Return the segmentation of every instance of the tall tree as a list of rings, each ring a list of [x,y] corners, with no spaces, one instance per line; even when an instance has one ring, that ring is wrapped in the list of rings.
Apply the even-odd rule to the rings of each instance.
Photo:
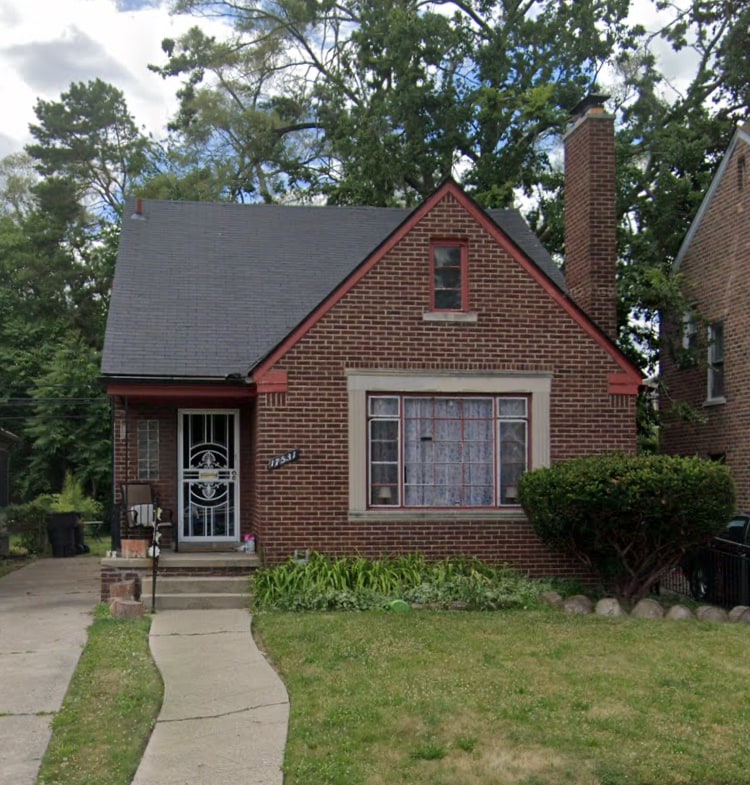
[[[30,125],[30,131],[36,142],[27,146],[26,151],[35,161],[37,169],[42,176],[64,178],[75,185],[77,199],[96,210],[105,209],[116,215],[125,195],[148,167],[150,142],[139,130],[129,112],[122,91],[99,79],[84,83],[73,83],[58,101],[38,100],[34,110],[39,123]]]
[[[629,0],[559,0],[541,3],[517,0],[447,0],[429,5],[417,0],[394,0],[326,2],[205,0],[177,0],[176,12],[221,15],[232,21],[235,33],[229,41],[218,42],[195,28],[178,41],[164,41],[168,62],[157,70],[164,76],[181,76],[180,110],[174,121],[187,146],[198,145],[202,155],[224,163],[235,194],[268,199],[325,195],[330,201],[371,204],[412,203],[430,193],[440,179],[459,167],[483,204],[498,206],[511,202],[514,188],[534,183],[549,166],[549,138],[561,130],[568,111],[593,84],[604,63],[636,43],[625,21]]]
[[[90,495],[95,496],[100,492],[107,493],[111,469],[111,449],[109,404],[98,383],[100,359],[99,353],[74,333],[70,333],[53,346],[49,362],[36,379],[29,404],[29,413],[25,434],[32,447],[27,473],[23,480],[27,492],[40,489],[60,490],[66,472],[72,472]]]
[[[30,127],[35,142],[27,146],[26,155],[4,160],[0,169],[0,319],[0,421],[22,437],[14,452],[18,482],[16,492],[26,497],[40,491],[58,490],[65,468],[74,469],[91,490],[106,491],[109,462],[104,450],[110,420],[105,392],[95,384],[119,232],[120,213],[125,194],[139,182],[152,164],[152,143],[137,129],[120,91],[100,80],[72,85],[57,101],[38,101],[35,110],[38,122]]]

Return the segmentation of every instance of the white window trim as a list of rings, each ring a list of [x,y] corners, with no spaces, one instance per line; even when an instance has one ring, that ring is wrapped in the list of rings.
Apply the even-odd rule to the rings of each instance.
[[[531,431],[529,470],[550,466],[550,399],[552,380],[552,373],[480,372],[476,373],[395,371],[355,369],[346,369],[348,395],[349,501],[349,513],[352,517],[428,519],[432,518],[463,517],[468,519],[509,517],[518,518],[521,513],[517,508],[494,508],[490,510],[411,510],[367,509],[367,393],[427,393],[441,395],[465,395],[469,394],[500,395],[516,394],[530,396],[529,422]]]

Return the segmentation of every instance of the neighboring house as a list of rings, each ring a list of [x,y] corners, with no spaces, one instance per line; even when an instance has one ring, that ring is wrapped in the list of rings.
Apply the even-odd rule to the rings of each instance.
[[[669,453],[693,454],[724,461],[730,466],[738,487],[738,503],[741,509],[750,509],[750,285],[750,127],[746,125],[737,130],[678,253],[674,268],[684,280],[684,292],[692,302],[694,315],[686,315],[678,329],[666,330],[661,368],[666,395],[660,404],[667,416],[662,435],[662,448]],[[676,417],[674,403],[687,404],[693,416],[688,419]]]
[[[420,550],[431,558],[464,555],[513,564],[534,574],[577,574],[581,568],[547,550],[535,536],[518,503],[517,486],[521,472],[576,456],[636,448],[635,401],[642,375],[616,347],[614,160],[613,119],[598,106],[586,106],[567,137],[568,283],[516,210],[483,210],[454,182],[446,181],[415,210],[399,209],[218,204],[136,200],[126,206],[101,367],[115,405],[114,440],[116,485],[144,480],[175,513],[180,549],[230,547],[252,532],[265,563],[277,563],[304,549],[371,556]]]

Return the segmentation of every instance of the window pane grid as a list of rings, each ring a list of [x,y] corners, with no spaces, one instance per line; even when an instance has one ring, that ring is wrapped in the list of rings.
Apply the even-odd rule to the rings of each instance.
[[[143,480],[158,480],[159,452],[158,448],[159,434],[159,422],[155,419],[139,420],[137,427],[138,449],[138,479]]]
[[[370,416],[369,427],[369,487],[370,505],[375,506],[400,506],[400,399],[396,397],[377,396],[369,398],[368,407]]]
[[[459,311],[464,308],[465,270],[464,261],[464,247],[460,245],[445,244],[432,246],[433,305],[436,310],[452,310]]]
[[[430,396],[405,396],[387,399],[400,403],[398,417],[374,416],[375,412],[396,410],[391,403],[387,407],[376,397],[370,398],[369,449],[370,505],[377,506],[481,508],[517,504],[517,484],[528,463],[528,400],[524,397],[473,397],[457,398]]]
[[[708,395],[709,399],[716,399],[723,398],[725,394],[724,377],[724,345],[723,322],[717,322],[709,326],[708,369]]]

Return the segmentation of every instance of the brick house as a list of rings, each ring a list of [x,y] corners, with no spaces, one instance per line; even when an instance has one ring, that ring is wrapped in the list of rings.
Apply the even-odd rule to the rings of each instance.
[[[277,563],[302,549],[373,556],[418,550],[435,559],[459,554],[510,563],[533,574],[579,574],[581,568],[547,550],[537,539],[517,503],[516,488],[521,472],[583,454],[635,450],[635,399],[642,375],[615,346],[615,185],[613,120],[599,105],[585,106],[567,136],[568,283],[516,210],[484,210],[450,179],[414,210],[130,201],[126,209],[101,368],[114,403],[115,487],[136,480],[149,482],[165,507],[174,508],[179,549],[234,547],[242,535],[253,533],[265,564]]]
[[[731,467],[737,486],[739,507],[750,509],[750,443],[748,427],[750,420],[750,314],[746,306],[750,296],[750,179],[746,171],[750,156],[750,124],[736,131],[675,260],[674,269],[683,279],[685,293],[692,304],[692,312],[684,317],[681,324],[666,327],[661,369],[666,395],[660,404],[665,411],[665,423],[661,439],[663,449],[669,453],[692,454],[724,461]],[[674,402],[688,405],[697,417],[687,419],[674,416]]]

